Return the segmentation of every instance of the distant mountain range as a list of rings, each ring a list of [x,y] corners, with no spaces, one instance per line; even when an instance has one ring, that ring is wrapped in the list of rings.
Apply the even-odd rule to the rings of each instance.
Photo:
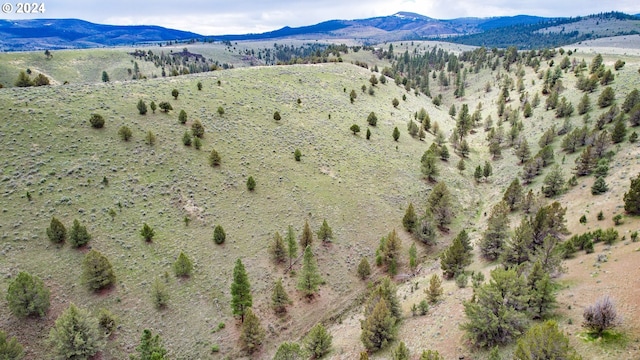
[[[354,39],[370,44],[389,41],[445,38],[449,41],[489,46],[503,46],[511,44],[524,48],[533,46],[540,37],[536,32],[542,28],[579,22],[590,17],[564,18],[549,18],[525,15],[484,18],[461,18],[446,20],[435,19],[418,14],[406,12],[399,12],[389,16],[350,20],[330,20],[313,25],[293,28],[287,26],[277,30],[258,34],[218,35],[204,35],[156,26],[142,25],[130,26],[103,25],[75,19],[0,20],[0,51],[10,51],[98,47],[131,45],[143,43],[196,40],[237,41],[294,38],[311,40],[322,39]],[[585,37],[600,37],[592,31],[590,35],[573,32],[550,37],[546,40],[555,42],[579,41]],[[630,15],[619,13],[596,14],[591,17],[612,18],[632,21],[631,30],[640,27],[640,15]],[[508,37],[506,41],[499,41],[500,37],[505,35],[505,31],[516,32],[518,36]],[[635,30],[620,31],[620,34],[634,33]]]

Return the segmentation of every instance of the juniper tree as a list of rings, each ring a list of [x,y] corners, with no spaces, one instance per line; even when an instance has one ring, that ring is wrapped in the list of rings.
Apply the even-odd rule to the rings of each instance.
[[[69,240],[72,247],[77,248],[81,247],[87,244],[91,239],[91,237],[87,230],[85,226],[81,226],[78,220],[74,219],[73,225],[69,234]]]
[[[166,284],[161,279],[156,277],[153,282],[151,286],[151,299],[156,309],[162,309],[166,307],[168,303],[169,299],[169,293]]]
[[[50,241],[55,244],[61,244],[65,242],[67,238],[66,229],[62,223],[57,218],[53,217],[50,223],[50,226],[46,229],[46,233]]]
[[[363,320],[361,325],[362,331],[361,336],[361,340],[366,349],[371,352],[379,350],[386,347],[395,337],[395,329],[396,319],[392,316],[387,303],[384,298],[380,298],[375,305],[372,312]]]
[[[221,159],[219,153],[214,149],[212,149],[209,155],[209,165],[213,167],[219,166],[221,161]]]
[[[591,188],[591,193],[594,195],[598,195],[608,191],[608,187],[605,181],[604,177],[597,177],[593,184]]]
[[[436,163],[436,156],[431,150],[426,150],[421,159],[421,171],[424,176],[430,181],[434,181],[436,176],[438,176],[439,172]]]
[[[311,246],[313,243],[313,234],[308,223],[308,220],[305,220],[305,222],[301,236],[299,241],[301,249],[306,249],[307,246]]]
[[[582,359],[569,344],[569,339],[563,332],[559,330],[556,321],[550,320],[543,323],[533,325],[518,341],[517,346],[513,355],[513,360],[561,359],[568,360],[580,360]]]
[[[72,302],[67,309],[55,320],[55,324],[49,333],[48,342],[51,346],[53,354],[56,359],[88,359],[103,349],[105,345],[104,336],[100,330],[97,319],[91,316],[88,311],[77,308]]]
[[[527,277],[527,284],[529,288],[529,296],[528,305],[531,316],[535,319],[545,318],[556,305],[556,300],[554,292],[554,288],[555,286],[548,272],[544,268],[541,262],[538,259],[534,264]]]
[[[7,360],[22,360],[24,357],[24,350],[23,346],[19,343],[15,337],[8,338],[8,335],[4,331],[0,330],[0,359]]]
[[[360,128],[357,124],[353,124],[350,128],[350,129],[353,133],[353,135],[356,135],[359,131],[360,133]]]
[[[185,125],[188,119],[188,118],[187,114],[185,110],[181,110],[178,117],[179,123]]]
[[[145,143],[150,146],[152,146],[155,144],[156,140],[156,138],[152,131],[149,130],[146,135],[145,138]]]
[[[401,341],[392,353],[392,359],[395,360],[409,360],[410,358],[410,353],[404,342]]]
[[[226,234],[222,226],[217,224],[214,228],[213,239],[215,243],[219,245],[224,243],[226,239]]]
[[[443,182],[438,182],[433,188],[427,200],[427,211],[432,214],[434,220],[439,227],[442,228],[451,223],[453,215],[451,200],[451,195],[445,183]]]
[[[417,249],[414,242],[412,244],[409,250],[409,266],[413,274],[414,271],[415,273],[415,270],[418,264],[417,263]]]
[[[381,240],[379,251],[382,258],[382,263],[387,266],[387,271],[392,275],[396,275],[399,262],[399,258],[401,249],[401,245],[400,240],[395,229],[388,234],[389,235]]]
[[[187,131],[185,131],[183,135],[182,141],[185,146],[191,146],[192,142],[191,134]]]
[[[196,120],[192,123],[191,127],[192,135],[197,138],[203,138],[204,136],[205,131],[204,127],[200,121]]]
[[[397,127],[394,127],[393,133],[392,134],[394,141],[398,141],[399,137],[400,137],[400,133]]]
[[[111,265],[108,259],[98,251],[91,249],[85,256],[82,263],[82,282],[91,290],[96,291],[110,286],[114,284],[116,280],[116,278]]]
[[[173,110],[173,108],[170,103],[166,102],[160,102],[158,105],[158,106],[163,112],[167,113],[171,110]],[[151,104],[153,105],[153,103]],[[153,110],[153,106],[152,107]]]
[[[177,89],[173,89],[171,93],[175,100],[177,100],[177,99],[179,95],[179,91]]]
[[[409,232],[413,232],[415,229],[417,222],[417,216],[416,214],[412,203],[410,203],[407,208],[404,216],[402,221],[403,223],[404,228]]]
[[[303,264],[300,272],[297,286],[298,290],[302,291],[305,296],[309,298],[313,297],[318,292],[318,287],[323,281],[319,273],[316,260],[312,252],[310,245],[307,245],[304,252],[303,259]]]
[[[186,255],[181,251],[173,265],[175,275],[179,277],[186,277],[190,276],[193,268],[192,262],[187,255]]]
[[[493,206],[491,214],[488,220],[487,229],[483,234],[479,246],[481,254],[485,259],[492,261],[497,259],[503,251],[504,243],[508,237],[509,225],[509,221],[508,217],[509,211],[508,205],[503,201],[502,201]]]
[[[155,112],[155,111],[157,108],[157,106],[155,102],[153,101],[151,101],[150,106],[151,109],[154,114]]]
[[[300,344],[291,342],[284,342],[279,345],[275,354],[272,360],[302,360],[306,359],[305,351],[301,348]]]
[[[357,273],[359,277],[363,280],[365,280],[371,273],[371,268],[369,263],[366,257],[363,257],[360,262],[357,268]]]
[[[249,280],[244,266],[240,259],[237,259],[233,272],[233,281],[231,285],[231,293],[232,297],[231,302],[232,311],[233,315],[239,315],[241,318],[241,322],[245,322],[245,316],[252,305],[252,295]]]
[[[140,115],[145,115],[147,112],[147,107],[145,103],[141,98],[137,104],[137,108],[139,112]]]
[[[471,264],[471,258],[465,248],[460,237],[456,237],[448,248],[444,250],[440,256],[441,269],[443,270],[443,276],[448,279],[453,278],[463,271],[465,267]]]
[[[287,254],[289,258],[289,268],[290,266],[291,268],[293,259],[297,256],[298,246],[295,238],[295,234],[292,226],[290,224],[288,227],[286,239],[287,243]]]
[[[635,178],[631,180],[631,184],[628,192],[625,192],[623,198],[624,204],[624,208],[627,213],[635,215],[640,214],[640,172]]]
[[[248,177],[246,185],[248,190],[250,191],[254,191],[256,186],[256,183],[253,177],[251,176]]]
[[[523,197],[523,192],[522,187],[518,179],[516,177],[510,184],[506,190],[503,196],[503,200],[507,205],[510,211],[514,211],[518,207],[522,201]]]
[[[295,161],[300,161],[302,153],[301,152],[299,149],[295,149],[294,153],[294,157]]]
[[[140,234],[146,242],[151,242],[155,236],[155,231],[146,223],[144,223],[142,229],[140,230]]]
[[[427,298],[430,303],[433,304],[437,303],[443,293],[442,282],[441,278],[437,274],[433,274],[430,279],[429,283],[429,287],[425,291],[426,295],[427,293]]]
[[[501,262],[507,267],[516,266],[528,262],[532,255],[533,233],[533,229],[528,219],[524,218],[520,221],[520,225],[515,228],[511,237],[505,243],[502,254],[500,256]]]
[[[542,193],[547,197],[553,197],[561,193],[564,189],[565,180],[561,169],[559,165],[555,165],[547,175],[543,182]]]
[[[153,335],[150,329],[144,329],[141,337],[140,344],[136,348],[137,355],[131,355],[130,358],[132,360],[162,360],[166,359],[165,354],[166,356],[167,350],[163,346],[159,334]]]
[[[7,291],[6,299],[8,303],[8,307],[12,314],[19,317],[35,316],[44,317],[50,306],[50,292],[45,286],[43,281],[38,276],[33,276],[26,272],[20,272],[9,284]],[[0,360],[2,357],[2,351],[0,351]]]
[[[281,116],[279,112],[277,111],[275,111],[273,115],[273,119],[276,121],[277,121],[281,120]]]

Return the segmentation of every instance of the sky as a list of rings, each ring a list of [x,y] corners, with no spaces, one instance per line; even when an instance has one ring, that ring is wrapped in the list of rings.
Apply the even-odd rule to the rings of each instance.
[[[448,19],[462,17],[476,17],[509,16],[523,14],[550,17],[582,16],[601,12],[620,11],[631,14],[640,14],[640,0],[484,0],[480,1],[466,0],[267,0],[102,0],[45,0],[37,2],[44,5],[44,13],[18,14],[16,1],[10,11],[3,7],[0,19],[69,18],[76,18],[102,24],[125,25],[156,25],[208,35],[259,33],[275,30],[287,26],[295,27],[309,25],[332,19],[355,19],[391,15],[400,11],[408,11],[439,19]]]

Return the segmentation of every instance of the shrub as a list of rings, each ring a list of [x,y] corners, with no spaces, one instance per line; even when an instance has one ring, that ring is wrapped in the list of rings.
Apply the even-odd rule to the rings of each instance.
[[[181,277],[186,277],[190,276],[192,271],[193,267],[192,261],[181,251],[179,255],[173,265],[174,271],[176,276]]]
[[[151,293],[152,301],[156,309],[161,309],[167,306],[169,299],[169,295],[168,290],[165,283],[158,278],[156,278],[152,284]]]
[[[138,356],[132,355],[130,357],[131,360],[164,360],[167,352],[165,348],[163,347],[162,342],[158,334],[157,333],[154,337],[149,329],[144,329],[141,337],[140,344],[136,348],[137,353],[139,354]]]
[[[49,299],[50,295],[49,291],[44,285],[43,281],[35,275],[35,277],[25,272],[20,272],[16,278],[9,284],[6,297],[9,309],[13,314],[19,317],[36,316],[44,317],[50,305]]]
[[[152,131],[149,130],[145,138],[145,143],[150,146],[153,146],[155,143],[156,142],[156,138]]]
[[[622,222],[622,215],[620,214],[615,215],[612,219],[613,220],[615,225],[620,225]]]
[[[115,283],[116,278],[111,265],[107,258],[96,250],[90,250],[85,256],[82,264],[83,270],[82,279],[89,289],[95,291],[108,287]]]
[[[594,304],[589,306],[584,310],[583,317],[583,322],[582,326],[586,328],[590,331],[600,336],[605,331],[613,328],[617,326],[621,323],[621,318],[618,314],[615,305],[609,296],[605,295],[597,300]]]
[[[392,104],[394,108],[397,108],[399,104],[399,102],[397,98],[395,98],[392,100]]]
[[[118,135],[120,136],[122,140],[127,141],[132,137],[132,132],[130,128],[126,126],[122,126],[118,131]]]
[[[50,241],[56,244],[61,244],[65,242],[67,236],[66,229],[62,223],[56,218],[53,216],[50,225],[46,230],[47,235]]]
[[[350,129],[353,133],[353,135],[356,135],[359,131],[360,133],[360,127],[356,124],[352,124],[352,127],[351,125]]]
[[[49,343],[52,347],[52,351],[57,359],[87,359],[101,351],[105,344],[103,335],[99,328],[98,320],[90,315],[88,311],[78,308],[73,303],[56,319],[54,327],[50,330],[49,337]]]
[[[275,111],[273,115],[273,119],[276,121],[277,121],[281,120],[281,116],[279,112],[277,111]]]
[[[89,120],[90,123],[92,127],[97,129],[102,128],[104,127],[105,121],[103,117],[99,114],[92,114]]]
[[[77,248],[81,247],[87,244],[91,240],[91,236],[88,232],[85,226],[81,226],[78,220],[74,218],[74,222],[71,230],[69,236],[70,243],[72,247]]]
[[[140,234],[146,242],[151,242],[153,239],[155,235],[155,231],[146,223],[144,223],[142,229],[140,230]]]
[[[456,285],[460,288],[464,288],[467,286],[468,282],[468,276],[463,272],[457,275],[455,279]]]
[[[301,157],[301,155],[302,155],[300,150],[299,149],[295,149],[294,153],[294,157],[295,161],[300,161]]]
[[[215,167],[220,165],[221,160],[220,156],[216,150],[214,149],[211,150],[209,157],[209,162],[210,166]]]
[[[518,360],[551,359],[577,360],[582,359],[569,344],[569,340],[565,334],[559,330],[556,321],[547,321],[541,324],[537,324],[533,326],[518,340],[513,359]]]
[[[254,191],[256,186],[256,183],[253,177],[251,176],[249,176],[249,177],[246,184],[248,190],[250,191]]]
[[[214,229],[214,233],[213,238],[215,243],[219,245],[224,243],[226,238],[226,234],[221,225],[217,225]]]
[[[366,257],[363,257],[358,266],[357,271],[358,276],[363,280],[364,280],[371,274],[371,270],[370,265]]]
[[[224,108],[221,106],[219,106],[217,110],[217,113],[221,116],[223,116],[225,112]]]
[[[0,330],[0,359],[13,360],[20,360],[24,358],[24,351],[22,346],[15,337],[7,338],[7,335],[4,331]]]

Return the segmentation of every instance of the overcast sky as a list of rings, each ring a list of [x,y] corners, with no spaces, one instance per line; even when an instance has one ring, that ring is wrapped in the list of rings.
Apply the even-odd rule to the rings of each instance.
[[[468,0],[314,0],[139,0],[44,0],[45,14],[16,14],[15,10],[8,14],[0,12],[0,18],[11,19],[56,18],[77,18],[103,24],[136,25],[140,24],[157,25],[209,35],[257,33],[278,29],[284,26],[294,27],[308,25],[331,19],[354,19],[390,15],[400,11],[408,11],[439,19],[447,19],[461,17],[479,17],[506,16],[522,14],[551,17],[562,16],[577,16],[616,10],[632,14],[640,13],[640,0],[486,0],[480,1]]]

